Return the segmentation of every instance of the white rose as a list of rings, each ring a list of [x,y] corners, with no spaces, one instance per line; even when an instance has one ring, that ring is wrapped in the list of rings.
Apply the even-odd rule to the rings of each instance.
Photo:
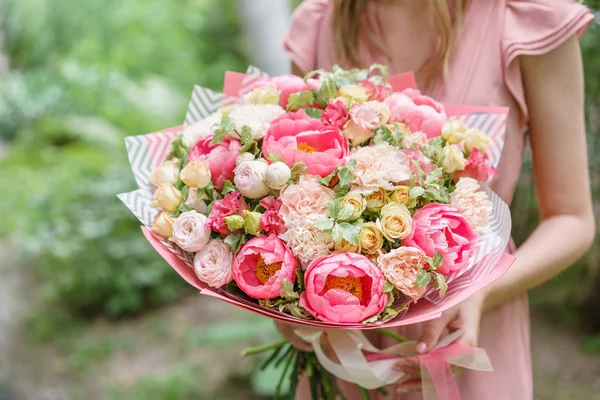
[[[195,272],[197,276],[201,281],[214,288],[219,288],[227,284],[232,281],[233,277],[232,269],[233,255],[228,246],[222,240],[211,240],[200,252],[196,253],[193,262]]]
[[[211,234],[211,230],[206,224],[207,217],[195,211],[189,211],[181,214],[175,221],[173,225],[172,239],[182,249],[189,252],[198,252],[209,242]]]
[[[275,162],[270,164],[266,173],[266,184],[271,188],[275,190],[281,190],[284,188],[291,177],[291,170],[285,163],[281,162]]]
[[[164,162],[152,172],[149,179],[151,183],[157,187],[164,183],[175,184],[179,179],[180,167],[180,163],[178,159],[174,158],[175,159],[168,160]]]
[[[245,161],[238,166],[235,170],[234,183],[242,195],[254,199],[260,198],[266,196],[269,192],[269,188],[265,182],[268,165],[261,161]]]
[[[462,151],[459,146],[450,144],[445,144],[444,151],[445,157],[442,163],[443,172],[450,173],[454,172],[458,170],[464,170],[466,164],[466,160],[464,156]]]
[[[208,163],[203,162],[198,160],[194,160],[189,162],[183,169],[180,174],[180,177],[184,184],[192,188],[203,188],[207,186],[211,181],[211,174]]]
[[[199,196],[197,188],[190,188],[186,199],[184,205],[191,208],[200,213],[207,215],[209,212],[207,201],[208,201],[208,197],[203,191]]]
[[[236,166],[238,166],[242,163],[246,161],[251,161],[255,160],[255,156],[251,153],[248,152],[244,152],[236,157]]]

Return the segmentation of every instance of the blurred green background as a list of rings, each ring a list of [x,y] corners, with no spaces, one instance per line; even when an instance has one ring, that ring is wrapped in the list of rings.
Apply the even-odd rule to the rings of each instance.
[[[0,56],[0,400],[43,399],[102,399],[149,400],[270,398],[275,378],[272,370],[259,375],[253,371],[255,360],[240,359],[240,349],[272,339],[275,334],[269,321],[199,295],[188,289],[144,240],[137,221],[114,195],[134,188],[122,138],[180,124],[194,83],[219,90],[225,70],[244,71],[250,60],[253,23],[247,11],[250,1],[234,0],[53,0],[0,0],[0,38],[5,67]],[[597,399],[600,392],[600,275],[598,268],[599,244],[579,263],[531,294],[536,399]],[[600,205],[600,146],[600,27],[596,23],[582,41],[585,60],[588,132],[594,197]],[[515,239],[522,242],[537,224],[536,200],[532,190],[531,165],[527,158],[513,207]],[[291,1],[281,10],[284,18],[299,1]]]

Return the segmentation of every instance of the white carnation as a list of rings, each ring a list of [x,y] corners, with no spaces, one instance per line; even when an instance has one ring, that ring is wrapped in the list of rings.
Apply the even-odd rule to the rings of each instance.
[[[488,227],[488,220],[493,208],[492,204],[486,192],[480,189],[480,185],[475,179],[463,177],[457,182],[455,191],[451,195],[451,205],[457,208],[465,217],[474,229],[479,230],[483,230]]]
[[[301,262],[304,268],[313,260],[318,257],[330,254],[330,250],[334,247],[334,242],[330,234],[323,232],[314,225],[314,221],[309,219],[299,218],[289,228],[286,232],[279,236],[287,245]]]
[[[220,113],[217,112],[212,114],[208,117],[193,124],[185,128],[182,133],[182,140],[183,144],[189,148],[193,147],[198,141],[203,139],[207,137],[213,133],[215,124],[220,124],[222,117]]]
[[[284,109],[278,105],[272,104],[243,104],[235,106],[231,111],[229,117],[235,125],[237,131],[240,132],[243,125],[248,126],[254,134],[253,139],[257,140],[263,138],[266,134],[272,121],[285,113]]]

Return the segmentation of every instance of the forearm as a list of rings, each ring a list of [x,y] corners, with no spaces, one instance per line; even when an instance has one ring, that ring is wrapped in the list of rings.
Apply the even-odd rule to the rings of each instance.
[[[545,282],[571,265],[581,257],[589,248],[594,238],[594,227],[593,216],[557,215],[544,220],[521,247],[515,252],[516,259],[515,263],[509,271],[486,289],[485,304],[484,309],[488,310],[507,301],[520,294]]]

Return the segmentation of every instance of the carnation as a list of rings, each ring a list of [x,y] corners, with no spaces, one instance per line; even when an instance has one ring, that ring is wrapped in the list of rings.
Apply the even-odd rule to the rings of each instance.
[[[253,139],[257,140],[263,138],[266,134],[272,121],[281,115],[285,114],[285,110],[281,106],[274,104],[241,104],[243,105],[238,105],[229,113],[229,117],[234,124],[238,132],[241,132],[242,126],[247,126],[253,131]]]
[[[282,204],[279,211],[286,225],[294,224],[297,219],[308,219],[312,221],[326,217],[327,213],[327,203],[331,200],[335,198],[335,192],[319,183],[319,178],[311,175],[305,175],[300,178],[299,183],[288,186],[285,190],[281,192],[280,197]]]
[[[411,171],[408,159],[400,150],[386,143],[369,147],[361,147],[354,153],[348,157],[349,162],[355,161],[356,165],[353,171],[354,179],[352,183],[355,189],[360,193],[367,194],[381,188],[388,190],[393,190],[397,183],[410,179],[411,175]]]
[[[451,195],[451,204],[461,212],[474,229],[482,230],[488,227],[488,218],[492,211],[492,204],[486,192],[482,191],[479,184],[475,179],[464,177],[459,179],[456,185],[456,189]]]
[[[286,225],[289,229],[283,234],[279,236],[287,245],[301,262],[304,267],[313,260],[319,257],[328,255],[334,246],[334,242],[330,234],[326,233],[319,229],[314,225],[314,221],[306,219],[300,218],[290,225]]]
[[[182,133],[182,143],[189,148],[193,147],[198,141],[206,138],[212,134],[214,130],[214,126],[220,123],[222,119],[220,112],[215,112],[206,118],[192,124],[185,128]]]
[[[416,280],[419,272],[427,267],[428,263],[428,258],[423,250],[413,247],[402,247],[391,250],[388,254],[381,254],[378,258],[378,265],[386,278],[394,287],[414,301],[418,300],[426,290],[426,286],[420,287],[415,286]]]

